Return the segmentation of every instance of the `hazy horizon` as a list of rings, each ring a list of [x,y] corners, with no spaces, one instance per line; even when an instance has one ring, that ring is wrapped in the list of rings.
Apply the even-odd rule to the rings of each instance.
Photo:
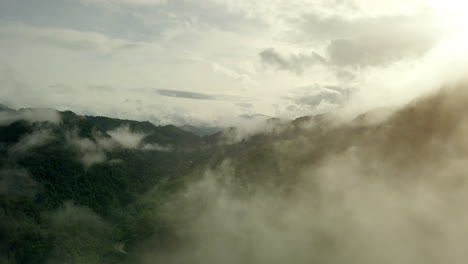
[[[465,50],[468,20],[463,16],[467,6],[462,1],[422,0],[399,1],[331,0],[258,1],[226,0],[193,1],[179,0],[15,0],[0,0],[0,86],[0,102],[15,107],[46,107],[74,111],[81,114],[110,116],[127,119],[147,120],[161,124],[180,123],[228,126],[242,124],[242,116],[261,115],[289,119],[326,112],[341,107],[347,112],[356,114],[372,108],[405,103],[426,92],[462,79],[468,56]]]

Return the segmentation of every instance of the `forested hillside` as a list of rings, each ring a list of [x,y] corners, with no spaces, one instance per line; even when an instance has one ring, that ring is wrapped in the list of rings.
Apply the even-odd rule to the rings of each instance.
[[[164,199],[165,194],[178,188],[184,176],[194,172],[200,164],[205,164],[209,156],[200,150],[204,140],[200,137],[171,126],[155,126],[148,122],[140,122],[102,117],[79,116],[71,112],[59,112],[48,109],[24,109],[17,111],[2,106],[0,117],[0,214],[1,239],[0,248],[3,263],[120,263],[126,256],[114,248],[116,244],[125,242],[127,249],[135,242],[158,233],[164,234],[164,225],[158,226],[153,216],[145,212],[147,206],[156,207],[159,199]],[[150,189],[158,189],[150,205],[141,202]]]
[[[463,89],[447,89],[415,101],[399,109],[380,109],[366,113],[352,120],[341,119],[333,113],[299,118],[289,123],[279,123],[255,134],[243,135],[235,127],[203,138],[172,126],[155,126],[150,123],[99,117],[90,117],[47,109],[4,110],[0,112],[0,252],[3,263],[187,263],[206,264],[229,263],[267,264],[294,263],[377,263],[383,259],[390,259],[390,263],[406,263],[406,256],[411,255],[415,263],[424,263],[429,258],[444,259],[459,255],[459,246],[467,237],[458,230],[466,230],[466,212],[462,209],[468,200],[466,193],[467,120],[464,111],[468,97]],[[381,250],[390,244],[393,254],[386,255]]]

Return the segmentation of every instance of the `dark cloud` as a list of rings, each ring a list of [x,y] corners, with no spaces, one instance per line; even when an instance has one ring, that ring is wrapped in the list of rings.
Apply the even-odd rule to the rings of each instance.
[[[160,89],[156,92],[160,95],[170,97],[182,98],[200,100],[215,100],[219,99],[218,96],[202,93],[184,91],[176,90],[164,89]]]
[[[264,64],[270,65],[274,67],[279,70],[285,70],[293,72],[297,74],[301,74],[305,68],[314,64],[321,63],[326,63],[326,60],[320,55],[312,51],[310,54],[303,54],[284,56],[279,53],[273,48],[263,50],[259,55],[261,60]]]

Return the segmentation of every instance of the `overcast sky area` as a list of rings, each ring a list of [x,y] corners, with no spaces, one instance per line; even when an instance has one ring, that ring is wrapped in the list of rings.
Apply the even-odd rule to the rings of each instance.
[[[81,114],[100,115],[150,121],[161,124],[176,123],[232,125],[241,116],[268,116],[292,119],[301,116],[326,112],[338,107],[353,111],[404,102],[445,83],[460,80],[468,63],[468,20],[465,16],[468,5],[463,1],[445,0],[79,0],[0,0],[0,102],[13,107],[48,107],[63,110],[68,109]]]

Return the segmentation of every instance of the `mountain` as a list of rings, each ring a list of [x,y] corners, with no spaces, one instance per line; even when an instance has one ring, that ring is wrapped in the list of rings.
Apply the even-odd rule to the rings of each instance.
[[[146,134],[144,141],[148,143],[155,143],[163,145],[171,145],[179,147],[200,147],[203,143],[202,137],[194,133],[179,128],[173,125],[156,126],[149,122],[142,122],[104,117],[99,117],[87,116],[84,118],[95,126],[95,127],[105,131],[113,130],[123,126],[128,126],[131,131]]]
[[[13,109],[5,105],[1,104],[0,105],[0,111],[15,111]]]
[[[462,90],[444,90],[417,100],[397,109],[380,109],[366,113],[351,120],[342,120],[333,113],[299,118],[288,123],[273,119],[268,123],[275,127],[240,136],[242,128],[230,128],[209,136],[201,137],[174,126],[156,126],[150,123],[101,117],[81,116],[69,111],[63,112],[31,109],[9,112],[0,124],[0,263],[200,263],[341,263],[358,258],[354,263],[374,263],[389,258],[396,263],[410,255],[420,263],[426,263],[428,245],[438,248],[461,243],[468,238],[453,228],[465,228],[463,206],[468,202],[465,163],[468,153],[466,105],[468,94]],[[390,243],[393,249],[391,256],[381,253]]]
[[[177,127],[183,130],[199,136],[209,136],[217,133],[221,131],[222,129],[223,128],[215,127],[198,127],[186,124],[186,125],[179,126]]]
[[[2,114],[8,117],[0,127],[0,255],[9,261],[5,263],[68,263],[75,257],[77,262],[80,254],[90,254],[102,251],[93,261],[100,263],[119,263],[126,258],[114,250],[112,244],[125,240],[127,247],[148,236],[165,231],[156,226],[150,215],[145,216],[144,209],[151,205],[137,204],[141,195],[158,186],[162,191],[157,194],[161,200],[166,192],[177,189],[183,176],[196,171],[198,164],[205,164],[208,157],[197,149],[203,144],[203,138],[172,126],[156,126],[148,122],[141,122],[103,117],[81,116],[69,111],[62,112],[37,109],[0,110]],[[104,222],[103,230],[88,230],[86,226]],[[87,240],[100,241],[90,245],[79,243],[91,243]],[[72,232],[79,232],[80,236],[75,238]]]

